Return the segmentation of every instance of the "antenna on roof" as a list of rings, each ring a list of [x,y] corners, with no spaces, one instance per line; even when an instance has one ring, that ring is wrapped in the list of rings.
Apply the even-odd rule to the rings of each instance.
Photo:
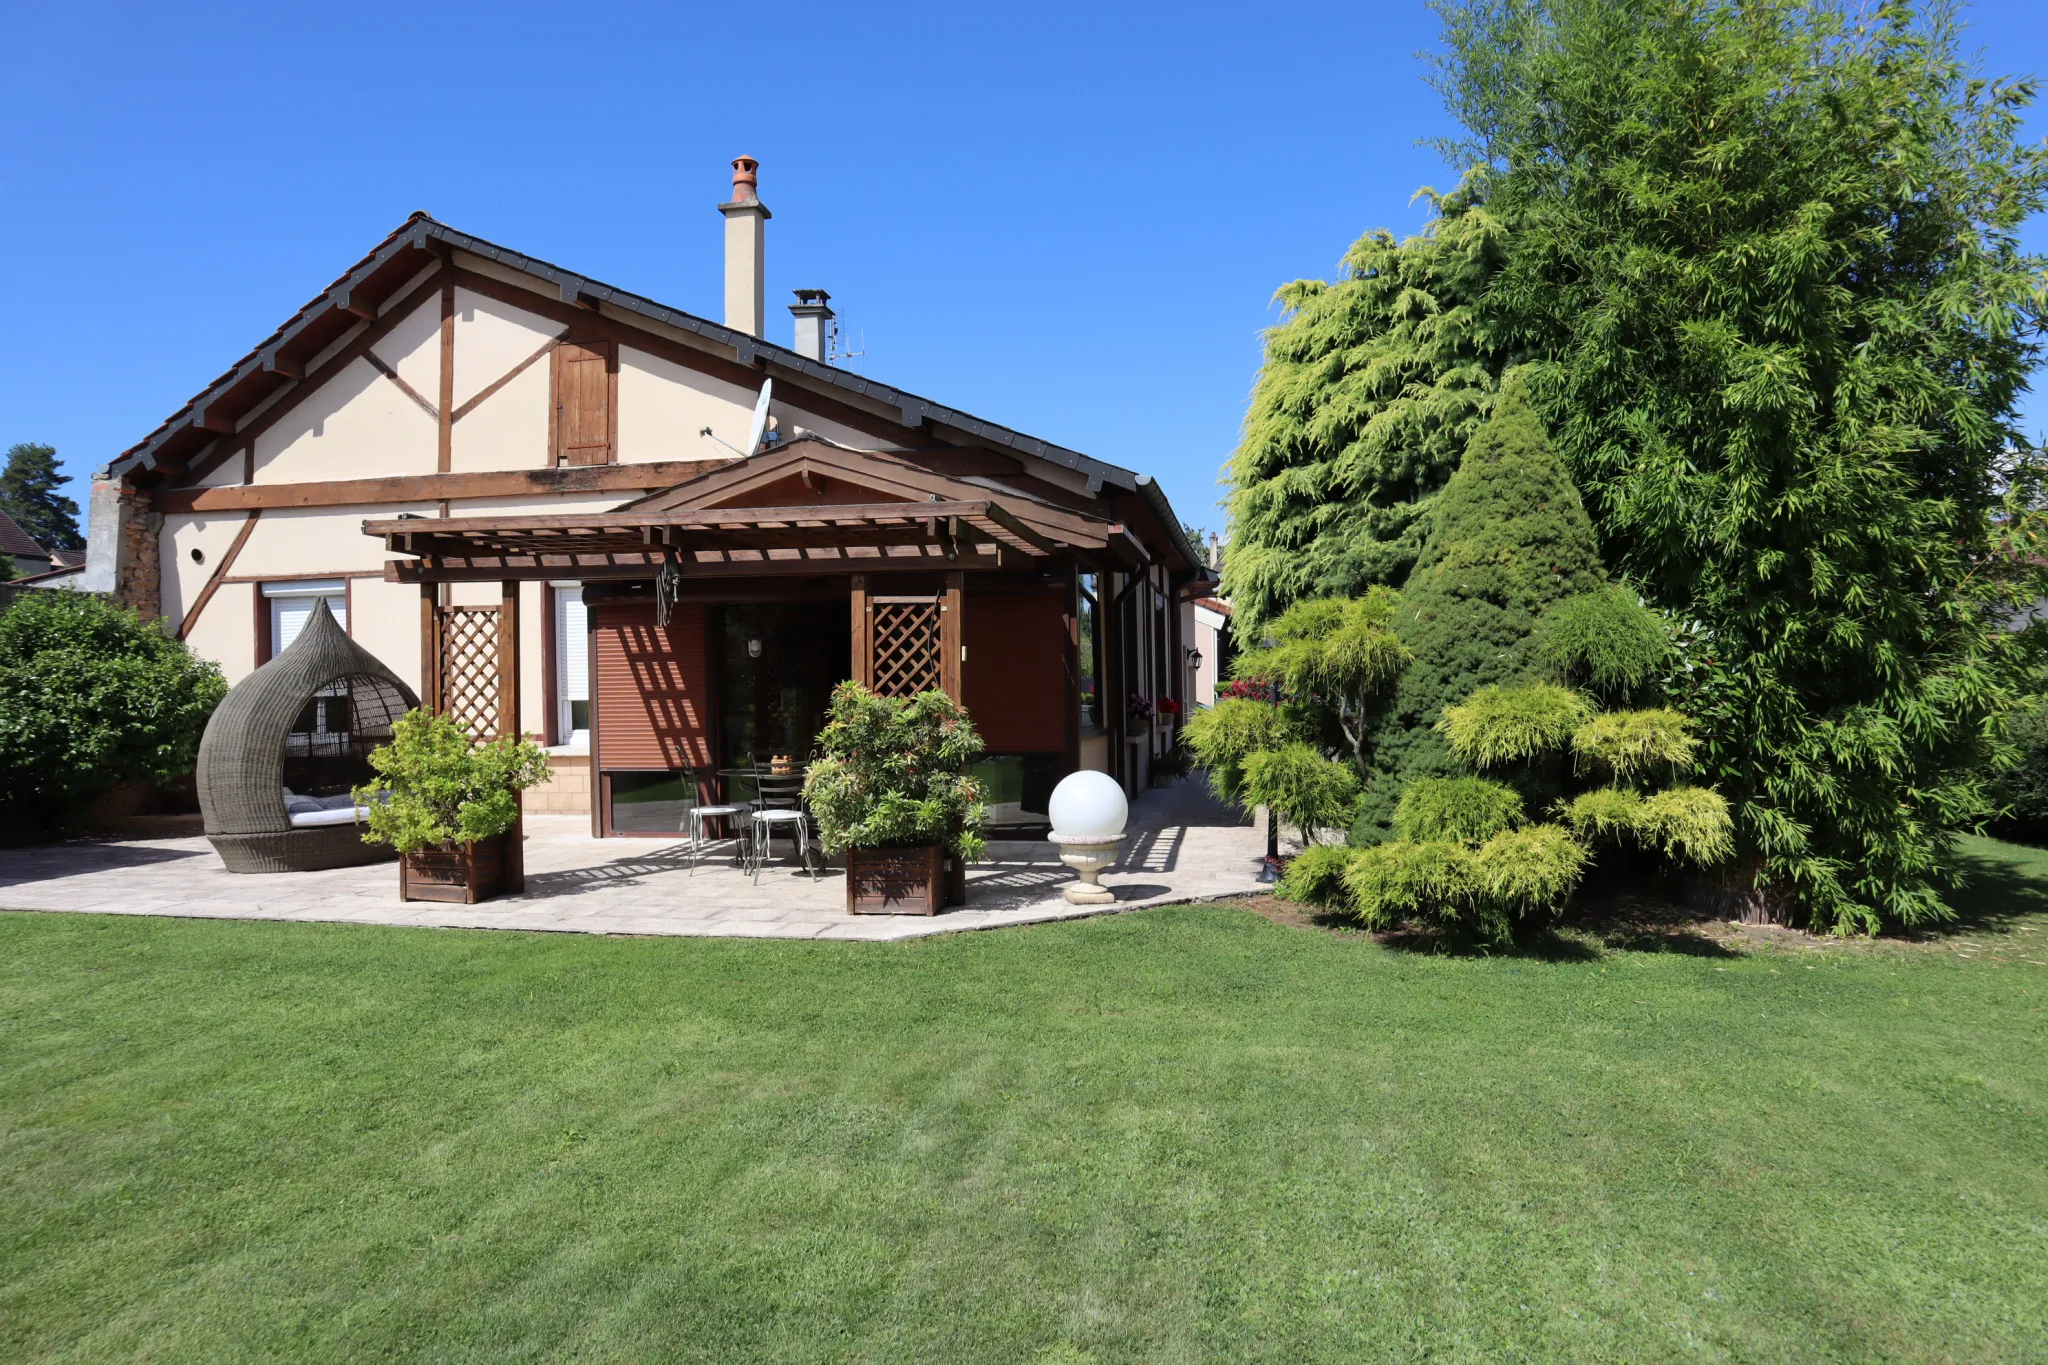
[[[866,355],[863,327],[861,334],[861,350],[842,350],[842,336],[839,324],[836,318],[830,323],[827,338],[827,362],[832,364]]]

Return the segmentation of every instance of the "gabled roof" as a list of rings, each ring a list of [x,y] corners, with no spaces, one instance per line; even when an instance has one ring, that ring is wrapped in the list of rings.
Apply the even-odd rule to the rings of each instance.
[[[109,474],[156,469],[168,444],[193,428],[208,439],[220,431],[207,423],[210,411],[248,381],[270,375],[289,377],[293,365],[280,359],[296,351],[299,359],[326,346],[412,278],[437,252],[451,248],[487,259],[557,290],[564,302],[596,301],[732,348],[743,365],[771,361],[784,370],[897,408],[906,427],[928,420],[956,428],[990,445],[1052,462],[1083,474],[1091,483],[1138,491],[1150,478],[816,360],[788,349],[448,227],[418,211],[370,253],[143,440],[109,463]]]
[[[0,511],[0,554],[11,556],[45,557],[49,554],[31,537],[5,511]]]

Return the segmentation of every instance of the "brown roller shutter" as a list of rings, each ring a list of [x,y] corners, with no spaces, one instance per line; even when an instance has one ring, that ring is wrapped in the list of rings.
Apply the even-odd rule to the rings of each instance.
[[[595,688],[594,702],[598,767],[608,770],[655,770],[708,766],[711,761],[708,656],[703,606],[683,604],[676,609],[666,630],[655,625],[652,604],[595,604],[591,609],[591,641]]]
[[[615,350],[610,343],[579,344],[565,341],[554,350],[555,407],[554,426],[556,463],[574,466],[610,463],[614,458]]]
[[[1066,712],[1065,636],[1061,599],[1052,593],[1029,596],[969,596],[964,603],[963,701],[991,753],[1061,752],[1066,746]]]

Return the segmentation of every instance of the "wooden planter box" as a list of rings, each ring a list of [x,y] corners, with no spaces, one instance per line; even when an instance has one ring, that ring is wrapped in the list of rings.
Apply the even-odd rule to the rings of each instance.
[[[401,855],[400,866],[402,900],[472,904],[494,897],[507,889],[507,842],[521,834],[517,828],[507,834],[482,842],[443,846]]]
[[[918,847],[873,849],[850,848],[847,852],[847,907],[850,914],[937,914],[947,902],[945,851],[938,845]]]

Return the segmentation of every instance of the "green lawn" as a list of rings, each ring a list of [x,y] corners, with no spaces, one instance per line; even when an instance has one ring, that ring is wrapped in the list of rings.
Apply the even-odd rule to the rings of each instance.
[[[1511,958],[1423,956],[1211,906],[888,946],[669,940],[0,914],[0,1359],[116,1360],[1295,1361],[1305,1360],[2048,1360],[2048,856],[1981,841],[1975,928],[1944,942],[1625,951],[1594,947]]]

